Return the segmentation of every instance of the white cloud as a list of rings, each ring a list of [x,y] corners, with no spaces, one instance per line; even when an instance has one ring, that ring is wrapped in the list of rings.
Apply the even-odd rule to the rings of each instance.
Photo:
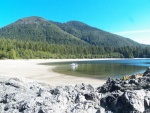
[[[150,44],[150,29],[146,29],[148,30],[138,30],[130,31],[116,32],[116,34],[129,38],[137,42],[144,44]]]
[[[129,31],[117,32],[115,33],[118,34],[122,35],[131,34],[144,33],[150,33],[150,29],[146,29],[148,30],[139,30]]]

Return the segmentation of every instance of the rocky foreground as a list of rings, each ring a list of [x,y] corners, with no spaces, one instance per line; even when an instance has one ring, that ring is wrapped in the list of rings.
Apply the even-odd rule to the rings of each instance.
[[[124,80],[112,79],[108,79],[104,85],[100,87],[95,88],[90,85],[81,84],[74,86],[62,86],[52,87],[48,85],[39,83],[34,81],[30,81],[25,79],[11,78],[0,77],[0,113],[150,113],[150,68],[148,68],[144,74],[140,77],[133,77],[129,79]]]

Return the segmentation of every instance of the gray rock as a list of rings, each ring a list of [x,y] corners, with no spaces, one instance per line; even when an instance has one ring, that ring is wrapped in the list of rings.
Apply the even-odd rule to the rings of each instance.
[[[125,81],[116,79],[108,79],[104,85],[99,87],[95,89],[90,85],[82,84],[84,83],[73,86],[62,86],[52,87],[48,85],[25,79],[12,78],[0,77],[0,113],[134,113],[132,112],[139,113],[150,113],[150,76],[149,78],[150,71],[149,67],[148,70],[144,73],[144,77],[138,78],[133,78]]]
[[[143,76],[145,76],[150,77],[150,67],[148,67],[148,69],[144,72]]]
[[[0,79],[0,112],[3,113],[30,113],[69,113],[73,112],[75,113],[80,112],[84,112],[86,113],[91,111],[96,112],[99,107],[98,104],[96,109],[95,110],[96,102],[96,96],[94,92],[94,88],[90,85],[81,84],[74,86],[63,86],[65,87],[59,86],[55,87],[51,87],[47,85],[38,83],[34,81],[31,82],[27,80],[23,80],[15,78],[4,78]]]

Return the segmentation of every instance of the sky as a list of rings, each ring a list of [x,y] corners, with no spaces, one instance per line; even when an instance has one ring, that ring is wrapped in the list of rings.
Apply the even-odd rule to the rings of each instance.
[[[10,24],[18,20],[19,19],[31,16],[37,16],[45,18],[45,19],[63,23],[68,21],[77,20],[75,21],[80,21],[89,25],[106,31],[126,37],[143,44],[150,44],[150,0],[1,0],[0,3],[0,28],[1,28]]]

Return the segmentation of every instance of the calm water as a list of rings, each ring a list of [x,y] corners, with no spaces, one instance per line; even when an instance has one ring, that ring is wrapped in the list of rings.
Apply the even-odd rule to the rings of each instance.
[[[65,74],[74,76],[89,77],[101,79],[104,78],[104,79],[109,77],[120,78],[125,75],[129,75],[138,73],[142,73],[148,68],[146,67],[150,67],[150,59],[125,59],[123,60],[97,60],[87,61],[73,62],[79,64],[77,65],[79,66],[70,66],[71,63],[74,63],[72,62],[54,63],[46,63],[49,65],[57,65],[57,67],[53,70],[56,72]]]

